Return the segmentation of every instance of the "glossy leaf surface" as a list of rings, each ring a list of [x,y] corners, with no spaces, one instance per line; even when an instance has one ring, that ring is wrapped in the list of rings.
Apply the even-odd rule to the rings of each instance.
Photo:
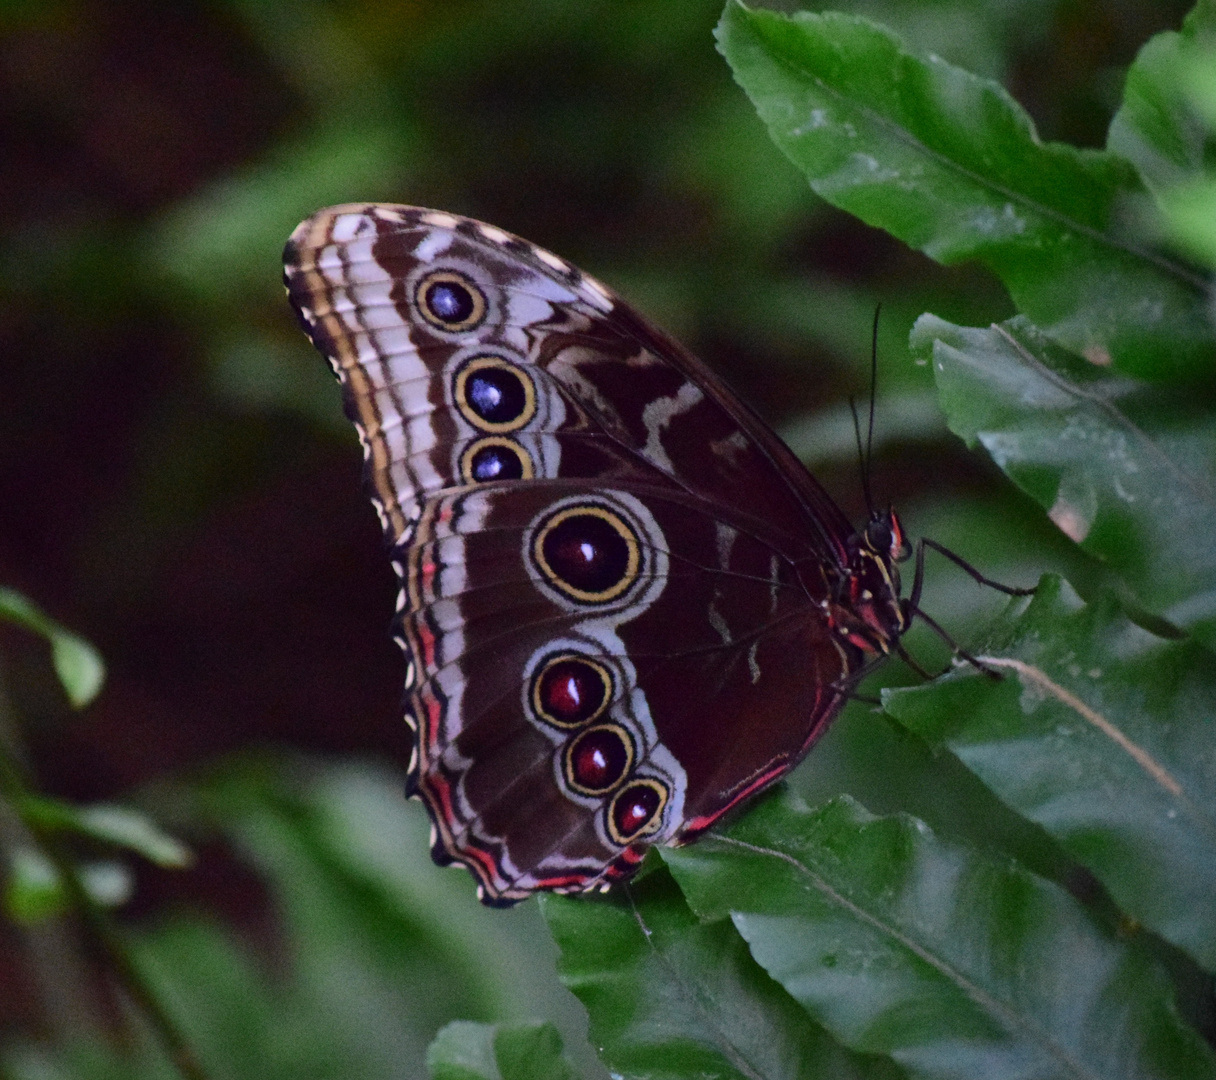
[[[888,692],[886,710],[933,744],[947,746],[1009,806],[1042,825],[1101,880],[1118,904],[1133,918],[1183,948],[1210,971],[1216,969],[1216,657],[1194,642],[1159,639],[1130,623],[1111,600],[1086,606],[1058,579],[1046,578],[1026,611],[998,632],[983,655],[1007,676],[1001,683],[964,671],[932,685]]]
[[[915,57],[891,32],[863,18],[833,13],[784,15],[731,2],[718,27],[719,46],[777,144],[825,199],[946,264],[977,258],[1000,276],[1020,309],[1062,344],[1146,378],[1171,377],[1207,365],[1214,352],[1203,278],[1153,252],[1120,230],[1116,210],[1143,190],[1133,169],[1117,155],[1040,141],[1028,116],[1001,86],[932,57]]]
[[[1142,48],[1127,73],[1122,103],[1111,124],[1108,146],[1135,165],[1147,187],[1156,194],[1203,175],[1205,163],[1213,152],[1213,134],[1189,94],[1186,75],[1191,67],[1211,65],[1211,42],[1203,40],[1216,31],[1216,7],[1206,1],[1197,5],[1185,21],[1181,32],[1164,32],[1153,37]]]
[[[757,963],[728,919],[698,923],[667,871],[658,870],[604,898],[543,897],[542,908],[561,950],[558,972],[590,1013],[592,1041],[612,1073],[653,1080],[706,1076],[723,1080],[831,1077],[898,1077],[889,1062],[852,1055],[835,1043]]]
[[[761,965],[840,1041],[860,1051],[889,1054],[915,1075],[928,1077],[1043,1078],[1216,1077],[1216,1063],[1200,1038],[1177,1020],[1168,981],[1144,954],[1102,932],[1068,893],[1012,864],[998,862],[939,840],[921,822],[902,816],[875,818],[847,797],[812,810],[788,795],[771,798],[727,830],[665,856],[692,909],[704,920],[730,916]]]
[[[994,328],[961,328],[926,314],[915,324],[912,349],[931,362],[951,429],[972,446],[980,443],[1011,479],[1043,506],[1063,532],[1118,573],[1144,607],[1216,646],[1216,543],[1216,494],[1211,481],[1211,462],[1216,459],[1216,423],[1193,394],[1172,393],[1114,375],[1059,350],[1021,318]]]

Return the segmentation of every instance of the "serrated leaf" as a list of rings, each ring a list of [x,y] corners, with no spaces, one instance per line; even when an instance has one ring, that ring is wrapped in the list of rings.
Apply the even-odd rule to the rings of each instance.
[[[886,710],[931,743],[946,746],[1008,805],[1041,825],[1102,881],[1118,904],[1136,920],[1187,951],[1203,966],[1216,971],[1216,657],[1193,642],[1157,639],[1128,621],[1111,599],[1085,606],[1056,578],[1047,577],[1023,614],[1000,631],[984,655],[1009,676],[1001,683],[963,672],[926,686],[887,693]]]
[[[455,1021],[440,1030],[427,1052],[427,1066],[432,1080],[575,1080],[577,1074],[572,1066],[562,1055],[562,1041],[557,1029],[549,1023],[497,1025]]]
[[[931,360],[950,428],[970,446],[980,443],[1010,478],[1044,507],[1054,522],[1084,549],[1099,558],[1126,582],[1140,605],[1216,647],[1216,545],[1205,539],[1216,535],[1216,493],[1209,464],[1216,459],[1216,420],[1195,399],[1149,387],[1086,363],[1057,349],[1022,318],[993,328],[962,328],[925,314],[910,335],[912,350]]]
[[[1121,235],[1117,224],[1119,206],[1143,191],[1133,169],[1114,154],[1040,142],[1028,116],[1000,86],[932,57],[923,59],[909,53],[892,33],[865,19],[836,13],[782,15],[729,1],[717,30],[718,45],[775,141],[823,198],[947,265],[976,258],[998,274],[1022,311],[1064,345],[1086,355],[1113,359],[1119,369],[1148,378],[1168,378],[1203,369],[1215,353],[1204,280]]]
[[[23,595],[12,589],[0,588],[0,615],[46,638],[51,645],[53,662],[60,681],[72,705],[77,708],[82,708],[91,702],[100,690],[105,676],[104,662],[91,644],[54,621]]]
[[[1216,5],[1204,0],[1189,14],[1180,33],[1158,33],[1143,47],[1128,72],[1122,105],[1111,124],[1108,146],[1134,163],[1155,198],[1175,243],[1187,254],[1216,268],[1216,182],[1211,173],[1211,162],[1216,159],[1216,112],[1213,108],[1216,64]]]
[[[1193,100],[1186,73],[1192,68],[1210,68],[1215,56],[1202,37],[1216,29],[1216,20],[1210,3],[1205,0],[1188,17],[1181,32],[1163,32],[1153,37],[1141,49],[1126,75],[1123,102],[1111,123],[1107,147],[1134,163],[1146,186],[1156,194],[1203,175],[1205,163],[1216,148],[1213,132]]]
[[[757,965],[729,921],[698,923],[668,873],[661,869],[607,897],[568,898],[544,895],[541,908],[561,949],[558,974],[588,1009],[592,1040],[610,1071],[641,1080],[683,1080],[691,1076],[746,1080],[804,1077],[898,1077],[890,1061],[852,1056],[809,1020],[794,1000]]]
[[[916,1076],[1112,1080],[1127,1077],[1216,1077],[1216,1062],[1199,1036],[1181,1023],[1173,1009],[1170,982],[1143,953],[1100,932],[1068,893],[1012,864],[998,863],[937,839],[925,825],[905,816],[876,818],[846,797],[812,810],[784,793],[759,805],[723,834],[712,834],[697,844],[663,853],[692,908],[702,920],[729,914],[760,964],[839,1040],[857,1050],[889,1054]]]

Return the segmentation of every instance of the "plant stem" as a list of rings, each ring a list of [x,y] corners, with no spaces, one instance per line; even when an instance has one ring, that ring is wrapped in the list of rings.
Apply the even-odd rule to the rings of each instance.
[[[173,1065],[186,1080],[209,1080],[207,1075],[180,1029],[164,1008],[155,991],[133,960],[130,953],[106,912],[88,893],[65,846],[57,835],[25,817],[22,811],[31,794],[23,769],[7,739],[0,737],[0,795],[10,803],[58,874],[72,908],[79,916],[89,938],[104,960],[107,968],[131,1003],[142,1012],[156,1033]]]

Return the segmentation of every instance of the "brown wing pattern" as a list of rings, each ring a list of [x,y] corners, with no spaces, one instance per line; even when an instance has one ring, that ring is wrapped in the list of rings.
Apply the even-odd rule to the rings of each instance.
[[[626,877],[650,844],[686,841],[792,766],[834,715],[864,655],[833,629],[827,605],[849,557],[852,527],[787,449],[702,365],[596,282],[551,254],[483,223],[410,207],[359,204],[323,210],[298,227],[286,249],[286,284],[302,323],[341,381],[346,406],[363,442],[369,484],[402,582],[397,636],[407,657],[406,708],[417,735],[408,787],[425,801],[435,824],[435,858],[468,865],[489,903],[511,903],[538,889],[576,891]]]

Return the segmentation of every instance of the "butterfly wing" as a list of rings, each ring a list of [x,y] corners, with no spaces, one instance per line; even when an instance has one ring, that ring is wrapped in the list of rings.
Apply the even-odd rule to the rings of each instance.
[[[323,210],[296,229],[285,255],[288,294],[305,328],[338,375],[367,457],[369,484],[403,581],[399,639],[408,657],[407,712],[418,730],[409,786],[427,803],[436,827],[435,856],[471,867],[488,902],[510,902],[543,888],[573,891],[627,875],[650,843],[686,840],[792,766],[834,714],[862,658],[830,628],[823,609],[831,569],[845,566],[852,527],[776,437],[701,364],[600,285],[557,257],[490,226],[430,210],[373,204]]]

